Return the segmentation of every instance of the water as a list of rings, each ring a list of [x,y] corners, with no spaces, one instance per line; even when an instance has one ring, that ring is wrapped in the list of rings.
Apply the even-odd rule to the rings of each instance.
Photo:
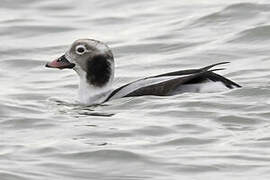
[[[219,0],[207,1],[192,0],[178,1],[146,0],[128,1],[119,0],[103,1],[94,0],[88,1],[62,0],[58,1],[48,0],[44,1],[24,0],[13,1],[1,0],[0,15],[0,68],[0,174],[1,180],[45,180],[49,179],[82,180],[88,179],[99,180],[139,180],[152,179],[157,180],[200,179],[269,179],[270,167],[270,123],[269,100],[270,86],[269,81],[270,5],[268,1],[223,1]],[[201,94],[187,93],[169,97],[142,97],[118,99],[97,107],[85,107],[76,103],[76,93],[78,78],[72,70],[63,70],[45,69],[44,64],[61,55],[75,39],[88,37],[107,42],[114,52],[116,64],[116,87],[142,77],[183,69],[201,67],[215,62],[230,61],[225,70],[220,73],[240,84],[243,88],[219,93]]]

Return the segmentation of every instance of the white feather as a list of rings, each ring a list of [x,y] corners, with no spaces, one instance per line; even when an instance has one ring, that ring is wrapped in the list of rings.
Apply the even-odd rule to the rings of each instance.
[[[199,92],[206,93],[211,93],[224,91],[228,89],[222,82],[216,82],[211,81],[204,83],[200,84],[200,88]]]
[[[106,99],[109,95],[112,90],[111,88],[111,84],[110,82],[106,85],[102,87],[97,87],[92,85],[88,83],[86,78],[86,74],[84,71],[79,74],[80,78],[79,89],[78,93],[79,97],[79,101],[83,104],[88,104],[86,105],[95,104],[99,104],[105,101]]]

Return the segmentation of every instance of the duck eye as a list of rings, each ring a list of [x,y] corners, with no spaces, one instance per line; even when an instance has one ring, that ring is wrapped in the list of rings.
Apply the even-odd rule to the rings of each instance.
[[[76,48],[76,53],[80,55],[84,54],[86,51],[86,47],[82,45],[78,45]]]

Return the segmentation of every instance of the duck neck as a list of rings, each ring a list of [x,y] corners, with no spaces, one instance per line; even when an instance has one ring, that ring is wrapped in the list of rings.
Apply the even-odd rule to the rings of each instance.
[[[80,103],[89,105],[96,104],[100,104],[104,102],[107,98],[112,90],[112,80],[102,86],[96,86],[92,84],[90,84],[85,75],[80,77],[79,90],[78,94]]]
[[[79,92],[79,99],[81,103],[90,105],[93,104],[99,104],[104,102],[109,95],[112,90],[112,84],[114,77],[114,63],[113,59],[108,60],[104,55],[95,55],[91,60],[87,61],[86,66],[84,70],[78,66],[75,66],[74,70],[77,72],[80,77]]]

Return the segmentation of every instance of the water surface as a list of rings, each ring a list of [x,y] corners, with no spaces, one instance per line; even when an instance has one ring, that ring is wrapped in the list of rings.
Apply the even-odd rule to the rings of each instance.
[[[57,1],[49,0],[40,1],[28,0],[9,1],[0,0],[0,36],[1,40],[0,55],[0,174],[1,180],[45,180],[49,179],[82,180],[90,179],[101,180],[139,180],[152,179],[156,180],[201,179],[269,179],[270,167],[270,125],[269,98],[270,88],[269,81],[270,7],[269,1],[223,1],[219,0],[207,1],[192,0],[178,1],[146,0],[128,1],[119,0],[103,1],[94,0],[86,1],[64,0]],[[61,55],[75,39],[88,37],[107,42],[115,54],[116,68],[115,87],[139,78],[175,70],[200,67],[223,61],[230,61],[225,70],[219,73],[241,84],[243,88],[219,93],[201,94],[187,93],[169,97],[156,97],[152,96],[120,99],[112,101],[100,106],[90,107],[79,105],[76,101],[78,78],[72,70],[59,71],[45,68],[45,63]]]

